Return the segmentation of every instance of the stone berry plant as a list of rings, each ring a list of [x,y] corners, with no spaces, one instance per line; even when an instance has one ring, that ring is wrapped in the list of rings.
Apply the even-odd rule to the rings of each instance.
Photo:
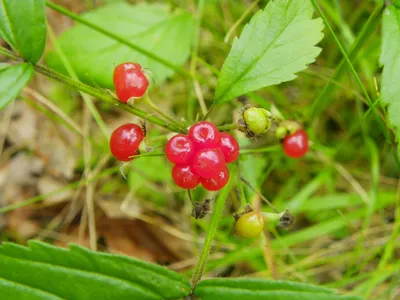
[[[185,134],[176,134],[169,139],[165,147],[165,154],[169,161],[174,164],[172,171],[172,178],[179,187],[186,189],[196,188],[199,183],[206,189],[210,191],[218,191],[228,183],[229,171],[226,164],[234,162],[238,158],[240,150],[238,142],[233,135],[225,132],[220,132],[215,125],[207,121],[200,121],[190,126]],[[241,126],[247,137],[259,137],[266,133],[271,126],[272,121],[278,124],[276,131],[278,139],[282,140],[284,153],[290,158],[300,158],[307,153],[309,146],[307,133],[295,122],[278,122],[279,119],[275,119],[272,113],[265,109],[248,106],[243,109],[243,114],[236,127]],[[127,62],[119,65],[115,68],[113,77],[116,95],[121,102],[133,105],[145,95],[149,85],[149,81],[141,65],[133,62]],[[122,161],[128,161],[141,154],[140,147],[145,135],[144,131],[138,124],[123,124],[112,133],[110,141],[110,150],[116,159]]]
[[[41,74],[77,89],[96,123],[110,143],[110,151],[117,160],[126,163],[144,156],[164,155],[170,162],[171,175],[177,186],[188,192],[188,197],[193,203],[193,217],[200,218],[212,212],[200,255],[189,283],[186,277],[162,267],[125,257],[92,251],[73,245],[67,250],[32,240],[27,248],[8,242],[0,246],[0,294],[2,299],[150,299],[178,299],[185,298],[209,300],[298,299],[334,300],[339,299],[359,299],[358,297],[338,295],[335,291],[311,285],[292,282],[255,279],[202,279],[208,258],[228,197],[237,185],[244,184],[256,191],[246,178],[241,177],[236,166],[241,154],[263,153],[263,149],[239,147],[247,137],[249,144],[265,139],[274,142],[288,159],[304,159],[312,145],[307,134],[308,129],[292,117],[283,117],[287,112],[281,111],[268,99],[259,99],[258,90],[295,79],[297,74],[315,61],[321,50],[317,45],[323,37],[322,31],[324,22],[332,36],[336,37],[328,21],[315,0],[270,0],[265,8],[254,14],[248,24],[241,24],[247,15],[239,19],[237,25],[244,25],[239,37],[234,38],[229,54],[220,70],[208,65],[217,79],[216,87],[209,79],[196,74],[197,49],[191,49],[195,23],[191,14],[185,11],[171,12],[163,6],[121,4],[108,6],[81,16],[51,2],[43,0],[1,0],[0,5],[0,36],[9,46],[0,48],[0,53],[8,62],[0,65],[0,109],[4,108],[17,97],[35,74]],[[171,117],[150,100],[151,82],[159,84],[174,75],[198,88],[207,83],[215,93],[207,102],[199,96],[199,117],[193,120]],[[267,223],[278,223],[285,228],[294,221],[288,211],[278,212],[263,195],[259,195],[274,212],[259,205],[241,207],[232,220],[233,231],[242,238],[259,238]],[[398,5],[389,6],[383,16],[384,37],[382,61],[384,76],[381,98],[389,104],[392,98],[390,83],[397,82],[391,75],[399,49],[400,42],[392,42],[391,30],[395,28]],[[115,109],[124,110],[142,119],[140,124],[121,124],[110,136],[96,105],[98,100]],[[244,105],[239,120],[228,124],[215,124],[213,116],[228,102],[240,110],[238,97],[246,95],[250,103],[257,101],[258,105]],[[76,21],[77,25],[57,38],[46,19],[46,7]],[[159,126],[169,133],[160,137],[165,143],[162,153],[153,153],[153,140],[146,135],[149,126]],[[112,30],[119,16],[127,16],[133,21],[142,14],[149,18],[143,18],[141,26],[124,27],[122,31]],[[203,203],[193,202],[192,189],[205,189],[215,193],[215,201],[206,198]],[[339,40],[335,40],[357,82],[362,84]],[[316,101],[310,109],[310,115],[316,115],[325,108],[321,101]],[[189,68],[182,67],[192,51],[194,64]],[[40,62],[46,46],[46,40],[50,41],[52,49],[46,52],[45,63]],[[12,210],[29,203],[0,208],[0,214]],[[162,20],[158,28],[146,23],[154,20],[149,15]],[[152,111],[139,109],[140,102],[146,103]],[[366,92],[365,97],[375,113],[371,100]],[[313,18],[314,8],[322,18]]]

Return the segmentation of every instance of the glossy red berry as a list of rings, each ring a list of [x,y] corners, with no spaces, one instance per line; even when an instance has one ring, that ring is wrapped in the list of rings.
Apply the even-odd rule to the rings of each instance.
[[[283,149],[287,156],[294,158],[299,158],[305,155],[307,152],[309,148],[308,140],[308,136],[306,132],[303,130],[297,130],[296,132],[292,134],[285,137],[283,141]]]
[[[225,159],[222,151],[218,148],[214,149],[204,149],[198,150],[195,154],[193,158],[193,167],[196,173],[200,176],[204,178],[212,178],[218,175],[225,166]]]
[[[131,63],[129,62],[118,65],[114,70],[113,79],[116,92],[117,96],[119,100],[125,103],[132,97],[142,97],[145,93],[149,84],[149,82],[142,70],[142,67],[137,63]]]
[[[213,148],[218,146],[219,140],[219,134],[218,130],[215,125],[206,121],[202,121],[193,125],[189,130],[188,135],[198,149],[205,148]]]
[[[220,148],[224,155],[226,163],[230,163],[236,160],[239,155],[239,146],[234,136],[228,133],[221,132],[219,135],[220,135]]]
[[[190,189],[194,188],[198,185],[200,181],[200,177],[196,174],[191,166],[189,166],[175,165],[172,171],[172,176],[176,184],[182,188],[186,189]]]
[[[212,178],[202,178],[200,179],[202,186],[206,189],[210,191],[215,191],[219,190],[224,187],[227,183],[229,179],[229,171],[227,167],[225,166],[219,173],[218,175]]]
[[[192,142],[187,135],[179,134],[171,138],[168,142],[165,149],[166,155],[169,161],[175,164],[187,164],[192,158],[195,151],[194,146]]]
[[[111,136],[110,141],[110,148],[111,152],[116,159],[122,161],[127,161],[131,160],[134,155],[138,154],[138,148],[144,137],[144,133],[141,127],[135,124],[128,123],[121,126],[114,130]]]

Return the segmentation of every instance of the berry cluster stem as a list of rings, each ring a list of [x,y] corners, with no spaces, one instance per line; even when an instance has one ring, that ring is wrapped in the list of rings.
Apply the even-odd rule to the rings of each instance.
[[[148,94],[149,93],[146,93],[143,98],[143,100],[150,108],[170,122],[170,123],[175,125],[176,126],[181,128],[181,130],[185,130],[182,125],[178,123],[175,119],[171,117],[166,114],[155,105],[151,100]]]
[[[185,131],[180,127],[165,121],[158,117],[152,115],[135,107],[123,103],[114,97],[109,93],[100,89],[75,81],[69,77],[62,74],[43,65],[38,64],[34,66],[36,72],[61,82],[67,85],[75,88],[100,100],[107,102],[112,105],[119,108],[131,113],[139,117],[144,119],[149,122],[165,128],[173,132],[185,133]],[[22,62],[22,59],[16,55],[5,48],[0,46],[0,54],[5,56],[13,60]]]
[[[219,131],[227,131],[234,130],[238,128],[238,124],[236,123],[231,123],[233,124],[229,124],[218,126],[217,127]]]
[[[227,184],[221,191],[218,196],[213,212],[211,221],[204,244],[202,251],[191,281],[192,288],[194,288],[201,278],[204,271],[205,265],[209,254],[211,249],[213,239],[217,230],[219,221],[220,221],[226,199],[231,188],[232,178],[234,176],[231,176]]]

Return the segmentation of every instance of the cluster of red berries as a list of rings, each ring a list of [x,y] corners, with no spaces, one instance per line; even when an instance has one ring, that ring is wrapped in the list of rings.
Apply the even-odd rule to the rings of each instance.
[[[193,125],[189,130],[188,135],[180,134],[176,135],[169,140],[166,146],[165,150],[168,160],[175,164],[172,171],[172,176],[176,184],[181,187],[187,189],[195,188],[200,182],[205,189],[212,191],[216,191],[225,186],[229,178],[229,171],[226,164],[235,161],[239,154],[239,146],[235,138],[229,133],[220,132],[211,122],[202,121]]]

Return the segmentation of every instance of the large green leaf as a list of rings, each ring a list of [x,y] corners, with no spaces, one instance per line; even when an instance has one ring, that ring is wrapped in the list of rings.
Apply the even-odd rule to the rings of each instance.
[[[17,97],[21,91],[29,81],[33,75],[33,66],[27,63],[22,64],[14,65],[0,64],[0,109],[4,108],[6,105]]]
[[[246,93],[268,86],[295,79],[295,73],[305,69],[307,65],[313,62],[322,49],[314,46],[323,38],[322,32],[323,27],[321,19],[312,19],[313,9],[311,1],[297,0],[271,0],[263,11],[257,12],[243,30],[239,39],[235,39],[230,52],[221,70],[216,90],[216,103],[221,103]]]
[[[203,300],[289,300],[359,300],[359,297],[345,296],[336,295],[333,290],[307,284],[284,281],[270,281],[259,279],[208,279],[200,282],[196,287],[193,294]]]
[[[117,300],[121,299],[174,299],[183,297],[189,294],[191,288],[187,279],[182,276],[163,267],[147,263],[134,259],[122,256],[90,251],[82,247],[72,246],[68,249],[59,248],[36,241],[31,241],[28,248],[5,242],[0,248],[0,295],[11,295],[15,297],[6,297],[5,299],[109,299]],[[27,294],[21,297],[15,295],[24,294],[24,289]]]
[[[126,3],[117,3],[100,8],[84,15],[83,18],[120,36],[162,58],[175,65],[183,65],[189,56],[194,24],[192,16],[184,12],[169,13],[167,7],[163,5],[152,5],[143,3],[133,6]],[[112,76],[114,68],[119,63],[130,61],[140,63],[144,68],[148,68],[152,73],[156,83],[160,83],[173,74],[173,70],[158,62],[109,37],[86,26],[79,24],[62,34],[58,39],[63,51],[67,54],[72,66],[81,80],[91,83],[95,82],[101,87],[113,88]],[[65,72],[64,66],[54,51],[47,56],[47,63],[52,67],[60,71]]]
[[[383,13],[383,35],[382,50],[380,58],[380,63],[384,66],[382,75],[381,98],[383,102],[388,105],[388,117],[390,124],[396,128],[396,139],[400,141],[400,83],[399,85],[400,74],[400,9],[390,5]]]
[[[17,52],[27,61],[36,64],[44,52],[46,37],[45,3],[45,0],[25,0],[21,1],[15,0],[0,0],[0,36]]]

